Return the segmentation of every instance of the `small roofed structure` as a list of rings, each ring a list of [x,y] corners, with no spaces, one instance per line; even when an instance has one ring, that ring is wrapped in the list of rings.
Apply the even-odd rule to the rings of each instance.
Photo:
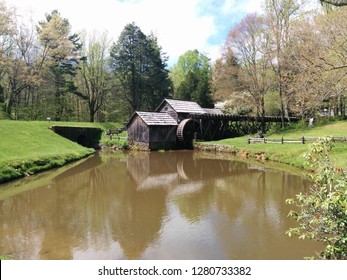
[[[169,115],[165,113],[155,112],[135,112],[129,121],[127,125],[128,137],[128,144],[133,148],[141,150],[158,150],[163,149],[167,150],[176,148],[176,141],[177,121]]]
[[[200,107],[196,102],[170,99],[164,99],[158,107],[157,106],[156,112],[159,112],[166,113],[179,123],[183,120],[187,118],[188,118],[189,114],[206,114],[206,113],[203,108]]]

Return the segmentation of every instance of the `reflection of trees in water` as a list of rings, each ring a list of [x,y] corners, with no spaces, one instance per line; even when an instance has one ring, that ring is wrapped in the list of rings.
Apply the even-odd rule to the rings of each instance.
[[[272,239],[272,232],[283,228],[281,217],[286,216],[289,210],[283,203],[283,197],[291,197],[300,190],[286,187],[303,184],[300,178],[279,172],[266,172],[258,168],[251,168],[245,163],[227,160],[211,159],[204,159],[191,152],[180,151],[160,153],[142,153],[130,154],[127,159],[119,159],[111,156],[95,157],[57,176],[49,186],[24,192],[0,202],[0,212],[2,223],[0,230],[1,254],[11,255],[15,258],[34,259],[67,259],[74,258],[76,253],[82,254],[87,251],[108,252],[117,241],[122,248],[124,258],[139,259],[150,246],[158,242],[167,213],[167,201],[172,201],[177,207],[181,215],[190,223],[197,223],[209,216],[218,215],[212,224],[230,258],[237,256],[239,252],[244,251],[250,241],[255,242],[254,246],[281,241]]]
[[[146,248],[157,240],[162,226],[163,218],[166,214],[165,194],[163,190],[155,189],[143,192],[137,192],[136,190],[132,189],[126,196],[119,199],[119,205],[116,210],[112,225],[114,230],[112,230],[114,239],[118,241],[122,247],[127,258],[132,259],[139,259]]]
[[[220,181],[224,182],[228,177],[237,177],[243,174],[249,175],[251,173],[248,169],[247,164],[235,161],[214,159],[197,158],[190,162],[187,160],[182,164],[178,165],[179,167],[184,166],[184,172],[189,180],[193,182],[196,181],[200,181],[203,187],[197,192],[188,195],[178,196],[174,200],[178,207],[182,216],[186,217],[188,221],[192,221],[197,222],[205,218],[206,214],[210,212],[212,207],[217,203],[218,208],[218,199],[221,198],[227,201],[229,197],[218,196],[219,192],[218,188],[216,188],[216,181]],[[238,201],[235,203],[226,203],[227,207],[231,207],[235,211]]]
[[[2,222],[0,235],[2,244],[2,254],[11,255],[15,258],[34,259],[72,259],[74,250],[82,251],[93,248],[95,250],[107,250],[113,242],[119,241],[127,258],[139,258],[146,247],[156,239],[161,228],[162,219],[166,212],[165,205],[165,195],[162,190],[150,190],[146,192],[136,192],[136,187],[130,182],[126,173],[126,163],[110,159],[104,166],[99,162],[95,164],[96,158],[92,158],[95,166],[91,166],[89,161],[85,167],[81,166],[57,177],[52,183],[50,187],[25,192],[1,202],[1,211]],[[6,238],[12,238],[10,245],[6,244]]]
[[[0,242],[0,249],[1,255],[6,255],[15,258],[27,258],[26,251],[31,252],[36,257],[38,253],[37,243],[41,241],[42,231],[36,230],[44,216],[44,210],[37,196],[29,194],[25,196],[19,195],[15,201],[12,197],[0,202],[0,215],[1,219],[0,234],[1,237]],[[27,210],[32,205],[33,212]],[[36,234],[27,234],[28,231]]]
[[[184,217],[191,223],[199,222],[202,219],[209,213],[211,206],[213,202],[213,189],[208,187],[203,186],[199,191],[192,193],[188,195],[179,195],[173,198],[174,203],[176,204],[182,216]]]
[[[280,172],[268,171],[264,172],[258,171],[258,172],[232,177],[225,180],[216,188],[217,192],[216,202],[219,211],[225,213],[228,220],[233,221],[232,223],[226,223],[220,220],[215,225],[224,247],[228,253],[230,259],[240,258],[241,255],[246,259],[265,259],[270,258],[275,259],[286,258],[286,253],[290,256],[293,255],[294,247],[298,256],[305,254],[299,250],[296,240],[291,240],[284,234],[287,229],[288,224],[285,220],[290,209],[284,202],[286,197],[291,197],[296,193],[303,191],[303,178]],[[309,251],[312,247],[311,244],[302,244],[301,249]],[[272,249],[268,251],[262,249],[271,246]],[[283,248],[287,248],[287,252],[283,252]],[[277,246],[278,250],[274,250]]]

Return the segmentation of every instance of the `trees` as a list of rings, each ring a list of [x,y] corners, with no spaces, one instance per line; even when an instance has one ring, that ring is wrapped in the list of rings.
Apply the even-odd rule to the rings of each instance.
[[[326,81],[329,86],[329,97],[335,99],[335,115],[341,114],[340,115],[345,116],[345,94],[347,87],[347,50],[346,46],[347,42],[347,21],[346,23],[347,12],[346,7],[342,9],[338,9],[332,13],[327,14],[318,18],[317,22],[318,30],[324,40],[321,41],[322,49],[322,53],[318,58],[319,64],[315,64],[320,66],[323,73],[324,80]]]
[[[45,119],[49,116],[57,120],[69,119],[85,120],[125,118],[134,110],[153,110],[163,98],[173,96],[180,99],[193,100],[205,107],[213,107],[213,101],[229,100],[233,107],[230,112],[238,114],[264,114],[264,107],[271,103],[275,115],[279,110],[283,122],[293,114],[300,114],[303,118],[314,115],[323,108],[345,117],[345,98],[347,86],[346,37],[347,27],[345,1],[339,0],[320,1],[331,7],[326,10],[322,9],[311,14],[301,5],[302,0],[265,0],[265,12],[262,17],[243,19],[231,31],[222,51],[222,57],[215,62],[212,72],[209,58],[197,50],[190,50],[183,54],[169,73],[167,69],[167,58],[154,34],[145,35],[134,23],[126,25],[118,41],[112,47],[110,53],[106,52],[101,37],[88,38],[82,50],[78,34],[72,34],[70,23],[55,10],[38,24],[20,24],[21,19],[17,17],[15,11],[0,0],[0,99],[1,117],[29,119]]]
[[[291,66],[294,73],[291,83],[291,90],[294,94],[296,102],[296,106],[300,109],[302,117],[311,116],[324,105],[334,110],[334,114],[345,115],[344,93],[347,87],[346,64],[346,59],[347,55],[345,46],[347,33],[346,32],[347,26],[344,19],[347,15],[347,10],[343,9],[339,9],[330,13],[324,13],[317,15],[313,19],[302,20],[294,26],[292,36],[296,38],[291,47]]]
[[[33,25],[25,26],[21,23],[17,28],[14,38],[14,49],[13,47],[11,58],[6,77],[8,85],[7,104],[5,112],[10,116],[12,115],[12,106],[14,106],[15,111],[13,117],[17,119],[19,116],[19,107],[24,103],[30,99],[30,89],[41,84],[42,78],[40,74],[41,68],[38,54],[39,52],[35,30]],[[24,99],[22,95],[25,90],[27,95]]]
[[[193,71],[187,73],[185,80],[183,80],[181,84],[177,90],[176,95],[178,99],[193,101],[197,102],[201,106],[205,108],[212,108],[213,106],[212,95],[211,97],[210,79],[200,70],[196,70],[198,71],[192,72]]]
[[[40,22],[37,30],[42,49],[41,64],[45,71],[45,80],[51,82],[54,87],[54,119],[58,121],[62,119],[68,105],[66,99],[66,93],[75,93],[77,89],[72,79],[76,75],[77,67],[80,58],[79,53],[81,46],[79,42],[79,36],[76,34],[71,34],[71,27],[68,20],[64,18],[56,10],[46,15],[46,20]]]
[[[267,27],[263,18],[259,17],[255,14],[249,14],[240,21],[229,33],[226,43],[226,49],[233,49],[239,65],[237,73],[237,77],[242,85],[242,90],[248,92],[252,98],[252,102],[255,106],[257,110],[257,115],[262,118],[263,130],[265,130],[265,124],[264,120],[265,114],[265,95],[268,91],[272,83],[271,66],[271,57],[268,50],[269,40],[266,30]],[[235,67],[232,64],[231,67]]]
[[[87,101],[89,112],[89,121],[94,122],[96,114],[104,103],[106,93],[110,90],[108,80],[109,73],[107,70],[107,65],[108,61],[107,56],[109,49],[109,42],[105,33],[98,37],[95,33],[87,39],[86,34],[82,40],[82,47],[81,54],[83,57],[80,64],[80,70],[78,71],[79,83],[79,91],[82,98]]]
[[[159,45],[156,37],[153,33],[147,36],[149,48],[148,59],[148,67],[146,75],[146,88],[144,98],[144,108],[152,110],[156,108],[165,97],[171,97],[173,89],[172,82],[169,76],[169,72],[167,69],[167,63],[166,65],[168,59],[162,51],[162,49]]]
[[[171,85],[166,68],[166,58],[162,53],[160,48],[154,35],[146,36],[134,22],[125,26],[117,42],[112,46],[111,51],[112,69],[122,85],[123,97],[128,103],[133,111],[140,110],[147,110],[154,109],[158,104],[158,100],[171,95]]]
[[[240,66],[238,60],[235,55],[233,49],[226,43],[222,50],[221,57],[217,59],[213,67],[213,76],[212,80],[213,88],[213,97],[215,101],[220,101],[227,100],[231,99],[234,94],[243,90],[242,84],[241,84],[239,76],[239,68]]]
[[[38,49],[34,25],[30,23],[26,25],[18,21],[14,13],[9,12],[7,15],[6,22],[2,27],[2,50],[0,72],[0,89],[3,93],[4,109],[5,114],[9,117],[18,118],[19,114],[19,107],[21,104],[21,96],[23,91],[28,90],[32,87],[39,84],[40,80],[39,75],[40,69],[38,59]]]
[[[290,46],[293,39],[290,34],[292,23],[300,8],[300,4],[298,0],[265,0],[266,10],[266,16],[268,23],[268,29],[272,43],[269,50],[272,52],[272,66],[277,79],[277,90],[279,94],[280,106],[282,122],[282,126],[284,126],[284,118],[289,119],[289,104],[291,95],[288,88],[291,78],[292,71],[290,68]]]
[[[179,57],[177,64],[172,68],[172,77],[175,91],[174,96],[175,98],[185,100],[191,100],[196,102],[202,106],[208,108],[213,107],[212,94],[211,87],[212,71],[209,58],[204,54],[201,53],[197,50],[189,50]]]
[[[259,64],[270,65],[261,77],[268,87],[269,91],[278,94],[279,110],[283,125],[286,119],[290,120],[291,115],[300,115],[304,118],[318,114],[321,109],[329,107],[329,112],[333,110],[335,115],[345,116],[346,72],[346,22],[347,10],[343,8],[333,10],[329,12],[308,10],[301,0],[265,0],[265,12],[262,18],[263,22],[262,31],[256,34],[255,48],[251,47],[251,29],[248,24],[248,38],[246,35],[245,18],[230,31],[224,47],[221,58],[215,62],[213,79],[214,95],[217,99],[233,99],[233,103],[237,108],[232,108],[233,113],[245,112],[246,105],[251,103],[249,97],[251,81],[254,86],[258,80],[250,80],[252,72],[247,75],[241,75],[246,69],[250,70],[255,61],[258,65],[252,69],[262,70]],[[259,101],[255,101],[253,94],[252,100],[256,107],[260,116],[261,107]],[[244,58],[252,57],[252,52],[255,59],[250,59],[244,64]],[[268,101],[268,94],[263,102]],[[244,26],[242,31],[241,25],[242,21]],[[254,108],[247,108],[248,112]],[[231,39],[231,33],[235,37]],[[240,52],[241,48],[245,52]],[[254,87],[252,92],[256,92]]]
[[[133,109],[153,110],[164,97],[172,96],[172,84],[169,78],[166,63],[167,59],[153,34],[145,36],[135,24],[127,26],[119,40],[120,44],[114,44],[113,51],[114,57],[110,58],[109,48],[106,36],[85,37],[83,49],[78,34],[72,34],[69,22],[56,11],[47,14],[45,20],[39,22],[37,27],[19,24],[13,10],[6,7],[4,3],[0,2],[0,99],[1,117],[29,119],[45,119],[50,116],[54,120],[87,120],[94,121],[96,117],[100,120],[128,117]],[[111,75],[113,69],[116,75]],[[110,68],[110,59],[113,64]]]
[[[7,65],[7,60],[10,54],[11,49],[13,45],[13,36],[15,32],[14,11],[14,10],[7,7],[4,2],[1,1],[0,4],[0,59],[0,82],[3,77],[6,71]]]
[[[177,63],[171,68],[173,84],[176,91],[185,79],[189,72],[193,72],[199,69],[207,73],[210,71],[210,62],[208,57],[196,50],[189,50],[187,51],[179,57]]]
[[[5,96],[4,84],[3,80],[8,70],[10,63],[11,55],[11,51],[14,45],[13,36],[15,32],[14,15],[14,11],[6,6],[4,2],[0,2],[0,105],[4,104],[4,110],[7,115],[11,106],[8,106],[9,102]]]

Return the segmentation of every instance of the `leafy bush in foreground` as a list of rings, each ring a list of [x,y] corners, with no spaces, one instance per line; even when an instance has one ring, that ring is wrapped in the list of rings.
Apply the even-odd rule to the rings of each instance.
[[[329,157],[329,153],[332,148],[332,141],[328,138],[320,139],[309,147],[309,151],[305,156],[309,166],[314,172],[308,176],[313,184],[310,190],[305,194],[299,193],[295,199],[288,199],[286,203],[295,204],[299,207],[299,211],[290,211],[289,216],[299,222],[299,227],[292,228],[287,231],[288,236],[296,235],[301,239],[309,238],[324,243],[324,250],[318,255],[323,259],[347,259],[347,178],[345,172],[342,168],[337,168],[331,161]]]

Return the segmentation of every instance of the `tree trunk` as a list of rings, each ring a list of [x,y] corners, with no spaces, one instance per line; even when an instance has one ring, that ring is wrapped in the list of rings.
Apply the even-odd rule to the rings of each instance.
[[[288,122],[289,123],[290,123],[289,108],[289,98],[287,94],[285,100],[286,100],[285,105],[285,117],[287,118]]]
[[[4,106],[5,111],[4,109],[6,115],[11,118],[13,104],[14,102],[13,96],[10,92],[10,94],[8,98],[5,102],[5,108]]]
[[[341,110],[341,115],[343,119],[344,119],[346,115],[345,112],[346,112],[345,97],[342,93],[340,98]]]
[[[93,101],[89,103],[89,120],[92,124],[95,120],[95,112],[96,114],[95,106],[95,102]]]
[[[281,121],[282,129],[285,125],[285,114],[284,109],[283,92],[282,85],[280,81],[278,83],[279,95],[280,103],[280,107]]]
[[[265,126],[265,102],[264,95],[262,95],[261,100],[261,128],[262,134],[265,134],[266,127]]]

